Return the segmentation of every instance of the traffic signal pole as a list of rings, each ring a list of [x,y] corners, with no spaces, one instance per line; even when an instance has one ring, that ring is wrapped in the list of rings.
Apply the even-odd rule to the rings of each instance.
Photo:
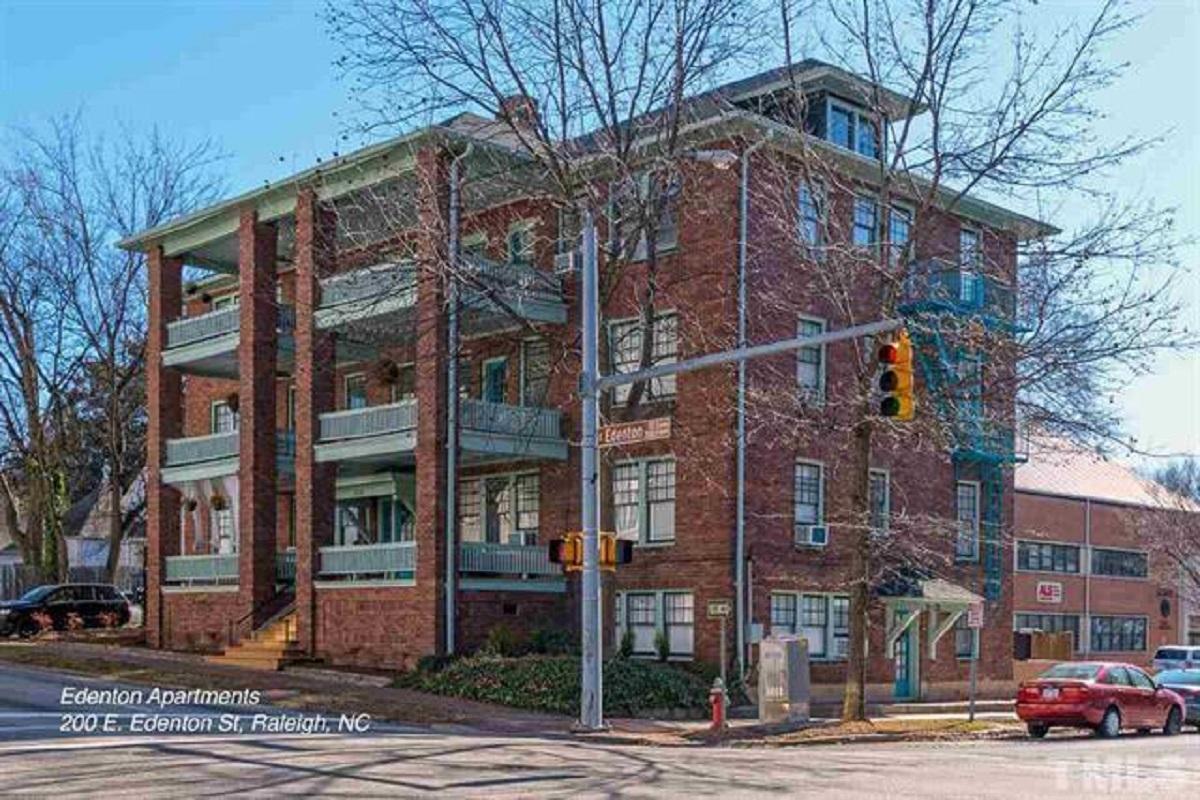
[[[885,333],[902,328],[905,322],[899,319],[885,320],[809,336],[803,336],[771,343],[713,353],[674,363],[655,366],[633,372],[600,376],[598,359],[600,314],[598,283],[597,245],[594,214],[590,208],[584,208],[582,215],[582,264],[581,289],[582,337],[582,369],[579,385],[582,409],[581,524],[583,536],[582,604],[582,682],[579,730],[598,731],[604,728],[602,703],[601,602],[599,527],[599,397],[601,392],[615,387],[730,363],[741,363],[757,358],[795,351],[799,349]]]

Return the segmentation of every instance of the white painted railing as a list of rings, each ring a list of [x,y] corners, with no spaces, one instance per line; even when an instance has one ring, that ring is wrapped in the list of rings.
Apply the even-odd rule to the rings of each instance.
[[[168,440],[166,444],[166,465],[173,466],[203,462],[237,456],[239,449],[239,435],[237,430],[208,435]]]
[[[476,542],[461,542],[460,547],[460,559],[459,567],[461,572],[502,574],[507,575],[560,575],[562,570],[561,566],[550,562],[546,546]]]
[[[240,309],[237,305],[167,323],[167,348],[173,348],[240,331]],[[280,306],[277,311],[277,328],[279,332],[286,333],[294,329],[294,309],[289,306]]]
[[[324,442],[364,437],[415,429],[417,422],[417,400],[406,400],[391,404],[324,413],[320,415],[320,441]]]
[[[227,554],[169,556],[165,559],[166,571],[165,584],[204,584],[237,583],[239,574],[237,553]]]
[[[561,283],[554,275],[544,272],[529,264],[521,264],[494,262],[485,259],[468,257],[465,261],[465,266],[468,289],[473,281],[482,285],[487,289],[493,289],[499,292],[537,295],[561,299]]]
[[[319,552],[320,558],[320,567],[318,571],[321,576],[341,576],[412,572],[415,568],[415,541],[389,543],[322,547]]]
[[[327,308],[353,302],[393,300],[398,298],[400,306],[411,306],[416,304],[416,269],[414,264],[387,262],[333,276],[321,281],[321,308]]]
[[[555,439],[560,437],[560,414],[559,410],[532,407],[515,406],[472,399],[462,399],[460,403],[461,426],[465,429],[486,433],[538,438]]]
[[[276,581],[282,583],[294,583],[296,575],[296,552],[293,548],[282,552],[277,552],[276,557]]]

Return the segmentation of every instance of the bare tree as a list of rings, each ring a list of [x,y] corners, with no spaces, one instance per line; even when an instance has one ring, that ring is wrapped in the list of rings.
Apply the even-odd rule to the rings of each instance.
[[[1173,461],[1155,470],[1153,478],[1158,488],[1153,494],[1159,508],[1146,513],[1131,512],[1131,522],[1139,532],[1143,542],[1168,573],[1161,577],[1165,583],[1178,583],[1182,594],[1190,603],[1200,603],[1200,461],[1194,456]]]
[[[1,269],[10,286],[6,331],[14,344],[41,338],[45,343],[15,348],[9,383],[25,390],[11,392],[3,409],[9,445],[17,450],[26,480],[51,469],[59,486],[70,486],[67,496],[47,507],[44,494],[29,489],[22,503],[8,493],[9,506],[25,505],[27,516],[61,532],[63,505],[99,488],[108,494],[108,575],[113,576],[119,559],[122,539],[138,510],[122,508],[123,494],[141,472],[144,456],[145,263],[143,254],[116,249],[116,240],[176,217],[215,199],[221,187],[211,171],[218,154],[211,143],[181,144],[153,131],[143,136],[125,130],[116,142],[88,134],[80,113],[50,121],[43,129],[13,132],[14,152],[2,175],[17,213],[16,240]],[[45,408],[57,414],[56,434],[61,437],[70,430],[81,456],[99,470],[73,474],[59,458],[62,443],[44,441]],[[38,535],[33,524],[24,535],[34,545]]]

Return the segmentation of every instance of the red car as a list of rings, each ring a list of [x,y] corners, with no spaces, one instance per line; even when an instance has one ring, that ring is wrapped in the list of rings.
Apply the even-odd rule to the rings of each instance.
[[[1030,735],[1036,738],[1044,737],[1051,726],[1092,728],[1099,737],[1109,738],[1117,736],[1121,729],[1134,729],[1144,733],[1158,727],[1168,736],[1179,732],[1186,715],[1186,705],[1177,693],[1159,685],[1144,671],[1136,666],[1117,663],[1069,662],[1055,665],[1035,680],[1022,683],[1018,691],[1016,707],[1018,717],[1026,723]]]

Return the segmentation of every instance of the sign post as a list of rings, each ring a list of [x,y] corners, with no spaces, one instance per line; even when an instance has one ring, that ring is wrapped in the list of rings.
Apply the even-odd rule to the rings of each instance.
[[[978,661],[980,645],[980,630],[983,625],[983,606],[981,602],[971,603],[968,609],[968,626],[972,633],[972,648],[970,664],[969,693],[969,721],[973,722],[975,718],[977,683]]]
[[[726,650],[727,622],[732,612],[732,603],[726,599],[709,600],[707,604],[707,614],[710,619],[720,619],[720,675],[723,686],[727,686],[727,654]]]

